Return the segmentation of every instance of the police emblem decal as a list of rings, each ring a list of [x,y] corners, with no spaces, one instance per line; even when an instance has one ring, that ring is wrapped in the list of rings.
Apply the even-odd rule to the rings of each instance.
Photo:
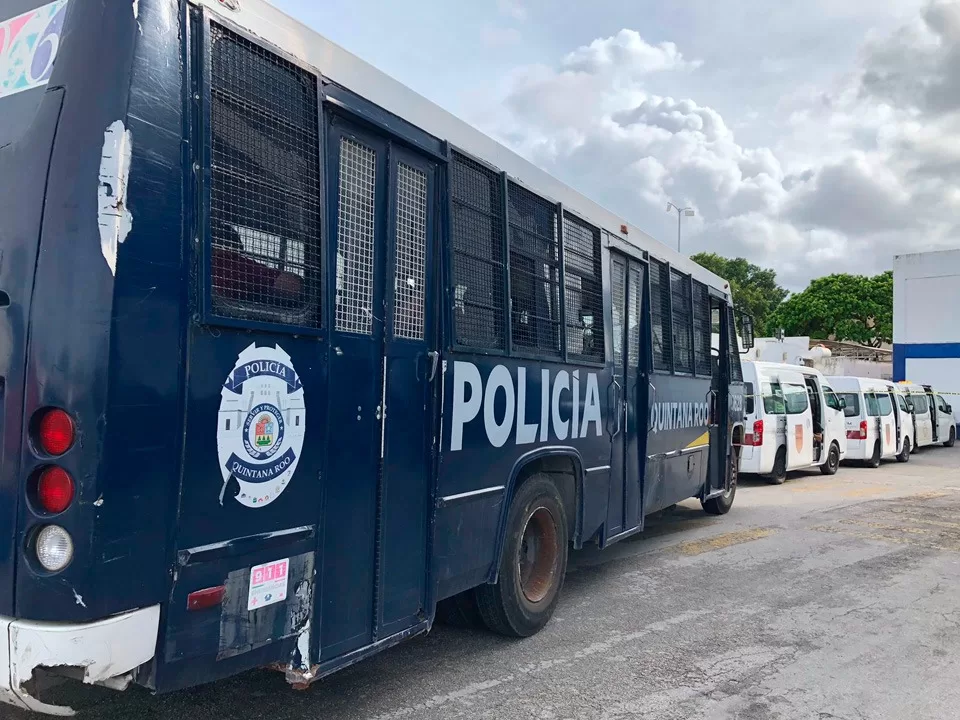
[[[220,496],[222,506],[227,495],[231,495],[245,507],[258,508],[273,502],[285,489],[296,471],[303,445],[305,429],[304,390],[290,358],[281,347],[257,347],[254,342],[242,352],[222,388],[217,431],[218,456],[223,480]]]

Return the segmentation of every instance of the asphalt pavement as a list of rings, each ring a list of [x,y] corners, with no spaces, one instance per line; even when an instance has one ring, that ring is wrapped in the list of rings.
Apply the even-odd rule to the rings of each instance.
[[[256,671],[216,684],[157,698],[136,689],[121,694],[97,688],[58,689],[58,700],[76,703],[84,720],[146,719],[267,720],[534,719],[538,720],[701,719],[960,719],[960,447],[923,449],[906,464],[885,463],[877,470],[844,466],[835,477],[796,472],[783,487],[743,477],[732,512],[721,519],[706,516],[695,501],[649,520],[645,534],[604,551],[590,549],[574,553],[555,618],[539,635],[523,641],[507,640],[482,631],[443,627],[321,681],[305,692],[290,690],[277,672]],[[16,711],[2,709],[0,718],[25,718]]]

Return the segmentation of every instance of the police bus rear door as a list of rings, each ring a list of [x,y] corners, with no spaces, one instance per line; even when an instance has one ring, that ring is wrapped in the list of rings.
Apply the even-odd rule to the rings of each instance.
[[[427,539],[432,452],[433,380],[439,375],[433,304],[433,267],[437,206],[437,167],[434,161],[395,142],[392,138],[357,126],[335,114],[328,120],[327,160],[330,266],[335,268],[335,302],[331,341],[323,541],[318,562],[321,566],[319,598],[321,662],[369,644],[426,619]]]

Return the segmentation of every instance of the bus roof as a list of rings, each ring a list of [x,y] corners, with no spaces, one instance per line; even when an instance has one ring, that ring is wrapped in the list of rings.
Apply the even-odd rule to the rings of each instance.
[[[571,188],[499,143],[371,65],[332,42],[263,0],[244,0],[237,10],[227,9],[221,0],[191,0],[233,24],[240,26],[311,67],[324,77],[359,95],[423,130],[508,174],[534,192],[556,202],[632,246],[639,248],[731,297],[730,288],[726,281]],[[622,223],[628,227],[627,235],[620,232]]]

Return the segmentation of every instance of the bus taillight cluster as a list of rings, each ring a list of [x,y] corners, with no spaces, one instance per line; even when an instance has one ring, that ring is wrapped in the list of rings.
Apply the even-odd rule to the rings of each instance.
[[[59,515],[69,508],[75,498],[75,483],[70,473],[58,464],[51,463],[40,467],[33,476],[29,491],[33,503],[41,513],[48,515]],[[75,422],[66,411],[58,408],[46,408],[38,411],[32,424],[33,443],[39,454],[54,460],[66,454],[74,445],[76,434]],[[60,572],[71,562],[73,555],[72,539],[67,531],[58,525],[42,526],[34,536],[34,548],[39,562],[48,572]]]

